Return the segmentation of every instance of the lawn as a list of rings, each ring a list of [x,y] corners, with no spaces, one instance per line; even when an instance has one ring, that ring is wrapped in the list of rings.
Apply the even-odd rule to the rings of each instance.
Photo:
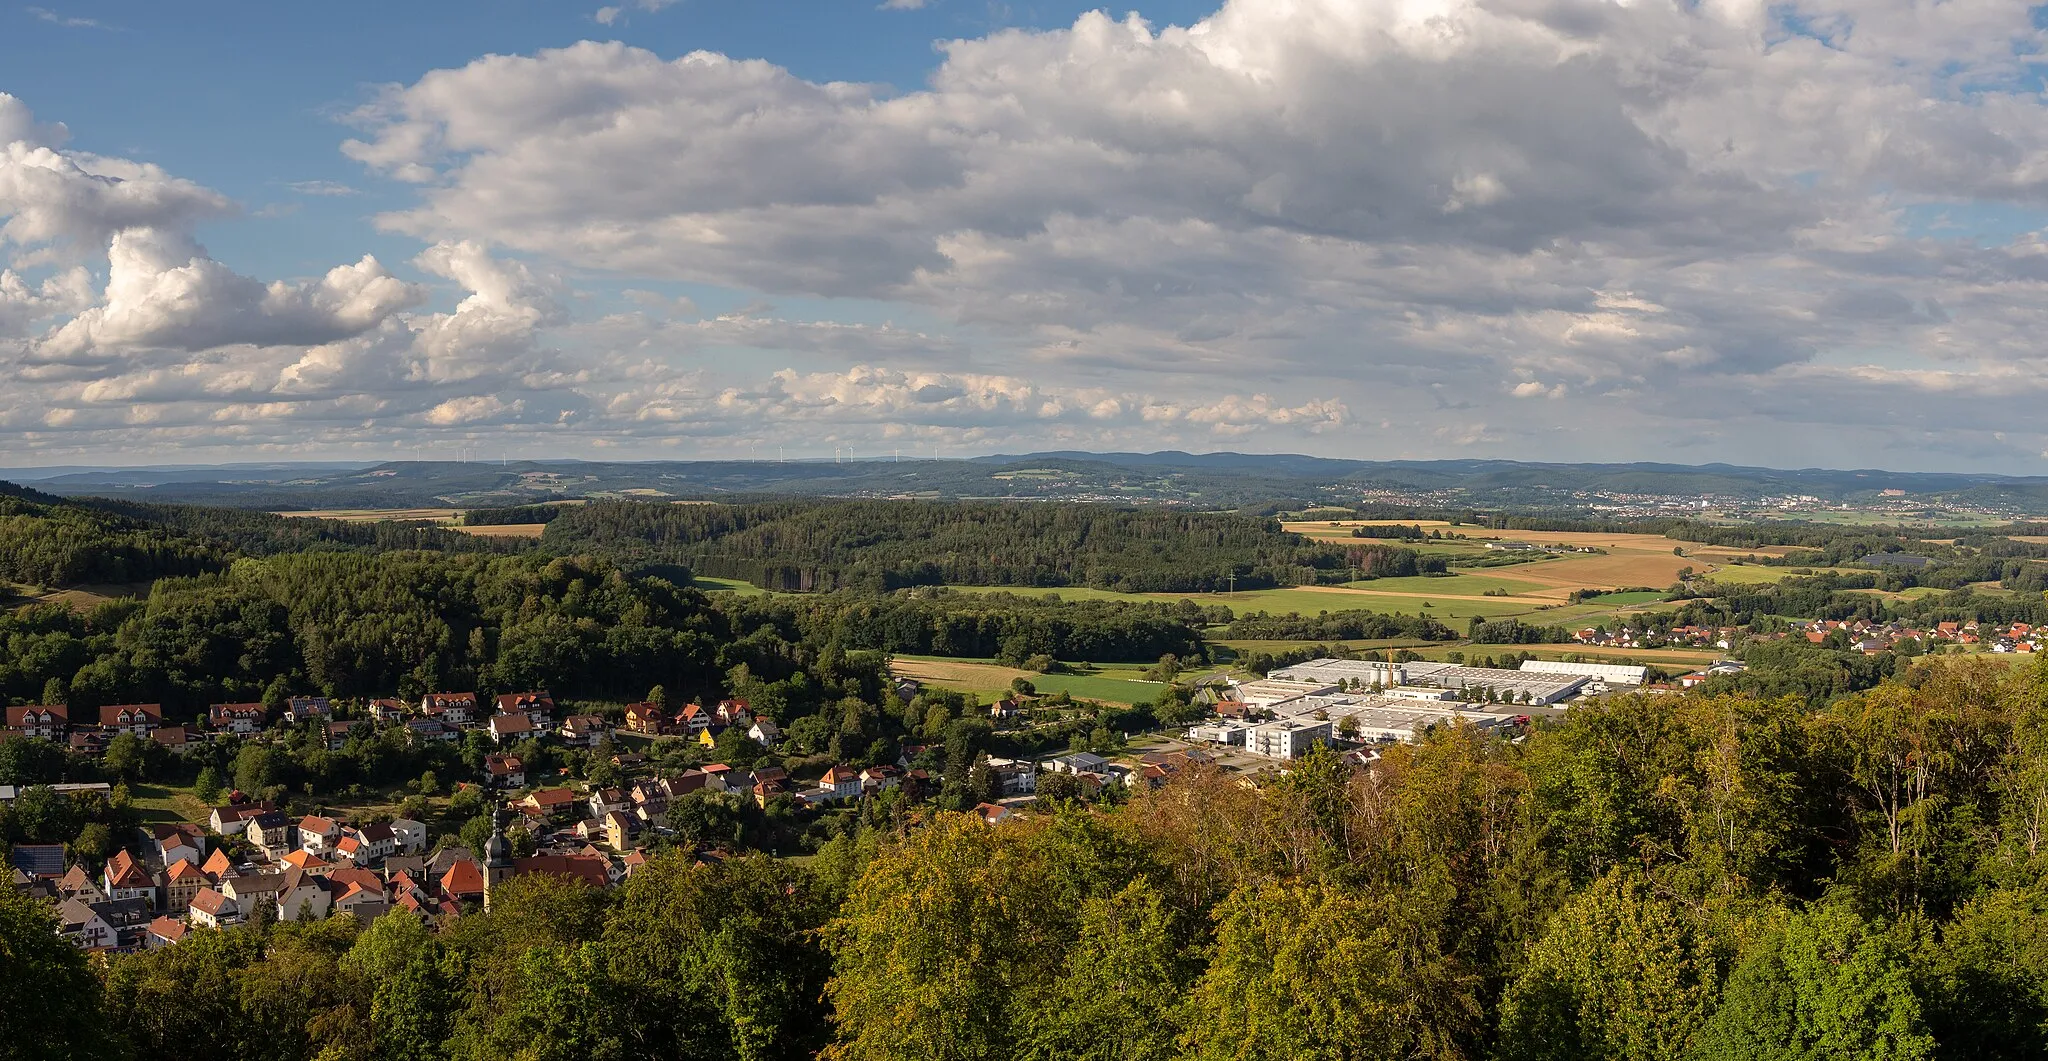
[[[757,595],[766,592],[753,584],[742,580],[708,577],[699,575],[693,577],[690,588],[709,593],[719,593],[728,592],[742,596]]]
[[[176,822],[207,822],[211,808],[196,798],[189,787],[175,787],[143,783],[129,785],[131,803],[144,824]]]

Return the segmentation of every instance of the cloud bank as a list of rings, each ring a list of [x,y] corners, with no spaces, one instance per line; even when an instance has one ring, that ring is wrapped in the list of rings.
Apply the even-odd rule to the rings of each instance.
[[[1229,446],[1367,456],[1459,454],[2039,470],[2048,269],[2048,124],[2036,67],[2045,36],[2023,3],[1680,3],[1667,0],[1235,0],[1188,28],[1087,14],[1069,28],[951,41],[922,89],[807,81],[768,61],[702,53],[669,58],[612,42],[487,58],[389,87],[356,114],[342,150],[372,174],[412,184],[414,200],[378,223],[421,244],[412,282],[367,259],[306,280],[257,282],[208,259],[189,233],[234,205],[144,164],[80,154],[13,100],[0,99],[0,238],[18,253],[0,283],[0,333],[19,336],[13,373],[42,381],[72,441],[111,429],[100,393],[130,394],[121,431],[189,440],[220,430],[220,413],[266,444],[310,447],[546,429],[565,441],[649,452],[763,439],[954,438],[1004,445]],[[664,295],[594,308],[579,290],[698,286],[779,304],[706,318]],[[453,309],[427,313],[428,287],[460,289]],[[96,292],[65,271],[83,261],[106,276]]]

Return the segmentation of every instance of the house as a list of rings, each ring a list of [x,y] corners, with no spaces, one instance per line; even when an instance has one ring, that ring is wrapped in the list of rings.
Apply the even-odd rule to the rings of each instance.
[[[7,734],[56,742],[64,742],[68,730],[68,707],[49,705],[6,707],[4,717]]]
[[[1109,765],[1108,760],[1100,756],[1086,752],[1077,752],[1055,757],[1047,761],[1044,767],[1050,772],[1076,774],[1099,774],[1105,771]]]
[[[57,880],[56,891],[62,899],[81,898],[89,902],[99,902],[106,901],[108,897],[85,870],[82,865],[74,865]]]
[[[850,766],[834,765],[820,779],[819,786],[821,790],[830,793],[830,798],[837,800],[858,798],[861,794],[863,785],[861,774]]]
[[[209,827],[215,834],[224,836],[245,833],[247,820],[276,808],[270,804],[249,802],[233,804],[213,809],[209,819]]]
[[[211,887],[199,889],[188,904],[188,918],[193,925],[209,928],[220,929],[242,920],[243,915],[237,902],[222,892]]]
[[[261,903],[270,903],[275,907],[286,876],[279,873],[243,874],[222,881],[219,890],[227,897],[234,900],[240,913],[245,916],[253,913]]]
[[[63,902],[57,910],[58,934],[82,949],[110,949],[117,945],[116,930],[96,909],[98,905],[75,898]]]
[[[159,916],[148,925],[144,944],[147,950],[155,950],[181,942],[190,929],[184,922],[169,916]]]
[[[488,726],[494,741],[501,745],[527,738],[536,735],[536,727],[528,714],[521,712],[495,714],[490,720]]]
[[[351,831],[351,836],[344,839],[354,839],[359,846],[356,861],[358,865],[379,863],[395,855],[398,849],[397,835],[390,824],[376,823]]]
[[[520,806],[530,814],[552,822],[566,821],[574,815],[578,800],[575,793],[567,788],[538,789],[520,802]]]
[[[714,792],[722,792],[727,790],[726,778],[732,771],[731,766],[721,763],[707,765],[702,768],[706,778],[704,786],[706,790]]]
[[[185,726],[164,726],[151,731],[149,736],[153,742],[181,755],[195,745]]]
[[[405,705],[400,700],[389,698],[371,699],[365,707],[372,721],[380,725],[394,724],[402,719],[405,713]]]
[[[766,747],[771,747],[781,740],[782,735],[778,726],[771,719],[756,719],[747,731],[747,736],[754,741]]]
[[[971,811],[991,825],[999,823],[1011,817],[1013,813],[1009,808],[989,803],[980,803]]]
[[[200,868],[209,879],[217,883],[237,874],[237,870],[224,847],[217,847]]]
[[[315,921],[325,919],[329,914],[333,898],[324,876],[305,872],[286,871],[276,901],[279,921]]]
[[[325,697],[302,696],[289,698],[284,716],[285,721],[294,725],[310,721],[324,721],[332,718],[332,708],[329,699]]]
[[[161,704],[104,705],[100,710],[100,727],[104,734],[111,736],[120,733],[128,733],[138,737],[147,737],[150,732],[162,724]]]
[[[66,739],[66,746],[75,754],[92,757],[102,755],[108,734],[96,729],[81,731],[75,730],[69,733]]]
[[[524,787],[526,783],[523,759],[514,755],[494,753],[486,756],[484,763],[488,781],[495,787],[510,788]]]
[[[707,749],[716,749],[718,737],[724,732],[724,727],[707,727],[696,734],[695,742]]]
[[[441,876],[438,885],[443,896],[456,903],[483,903],[485,896],[485,880],[480,866],[471,858],[455,861]]]
[[[181,858],[189,860],[196,866],[205,859],[205,844],[202,829],[195,824],[179,822],[156,825],[151,829],[159,863],[169,867]]]
[[[9,863],[32,877],[53,879],[63,876],[66,871],[66,854],[62,844],[15,844],[10,851]]]
[[[288,817],[281,811],[269,810],[246,820],[244,835],[249,843],[261,849],[272,858],[280,858],[288,851],[299,845],[297,829]]]
[[[1004,698],[990,705],[989,714],[992,722],[1002,722],[1012,720],[1020,716],[1023,711],[1023,704],[1014,698]]]
[[[573,855],[539,855],[512,859],[514,875],[541,874],[560,877],[598,888],[607,887],[611,882],[610,870],[606,859],[596,855],[577,854]]]
[[[905,678],[898,678],[893,685],[892,689],[898,699],[907,704],[922,692],[922,684],[915,679]]]
[[[721,700],[713,712],[714,721],[718,726],[750,725],[754,720],[747,700]]]
[[[336,863],[308,850],[300,849],[289,853],[280,861],[287,871],[296,870],[305,876],[324,877],[334,872],[337,867]]]
[[[114,932],[113,947],[124,950],[140,949],[146,945],[147,927],[155,915],[148,903],[140,899],[110,900],[89,904],[93,913]]]
[[[209,706],[207,723],[210,730],[221,733],[250,734],[263,729],[268,710],[262,703],[241,703],[237,704],[214,704]]]
[[[428,839],[427,826],[420,821],[403,818],[394,818],[389,824],[396,846],[397,852],[401,855],[419,854],[426,850]]]
[[[432,693],[423,697],[420,710],[422,715],[450,726],[463,727],[475,724],[478,701],[475,692],[460,693]]]
[[[329,751],[340,751],[345,747],[348,740],[358,726],[363,726],[366,733],[369,728],[364,722],[336,720],[325,723],[326,746]]]
[[[636,837],[639,831],[639,826],[636,820],[624,814],[615,811],[602,817],[603,829],[606,842],[614,851],[625,852],[630,849],[632,840]]]
[[[659,823],[664,819],[671,796],[670,786],[657,778],[634,783],[627,791],[627,798],[638,817],[649,823]]]
[[[984,764],[994,773],[999,794],[1004,797],[1009,797],[1034,794],[1037,790],[1036,767],[1034,762],[989,757]]]
[[[895,767],[884,764],[869,767],[860,772],[860,781],[864,791],[873,792],[883,791],[897,786],[901,781],[901,772]]]
[[[213,886],[214,882],[193,861],[181,858],[172,864],[166,875],[166,894],[165,909],[172,914],[183,914],[199,891]]]
[[[389,909],[390,903],[385,884],[372,874],[367,874],[365,878],[329,878],[329,887],[333,894],[331,911],[336,914],[350,914],[366,921],[373,919]]]
[[[660,706],[650,702],[638,702],[626,705],[624,716],[626,729],[631,732],[649,736],[662,736],[667,720],[666,713]]]
[[[140,899],[154,906],[157,901],[156,886],[154,880],[138,858],[125,849],[117,852],[107,863],[102,873],[101,888],[109,900]]]
[[[341,836],[342,828],[338,822],[319,815],[307,815],[298,822],[297,846],[311,852],[320,853],[328,851],[335,840]]]
[[[609,735],[609,730],[601,716],[583,714],[569,716],[562,721],[559,733],[564,743],[573,747],[593,747]]]
[[[556,705],[551,695],[545,691],[503,694],[496,698],[496,710],[497,714],[521,713],[526,714],[535,729],[544,730],[551,728]]]
[[[692,703],[684,707],[675,719],[676,732],[689,736],[695,736],[706,732],[712,724],[711,714],[699,704]]]
[[[459,739],[459,733],[455,727],[437,719],[430,718],[408,719],[405,724],[409,742],[416,746],[437,742],[453,741]]]
[[[591,818],[601,820],[613,813],[626,811],[633,805],[625,792],[617,788],[600,788],[592,790],[587,800]]]

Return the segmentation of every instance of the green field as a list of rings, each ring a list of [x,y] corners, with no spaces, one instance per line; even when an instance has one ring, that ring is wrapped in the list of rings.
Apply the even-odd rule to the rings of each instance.
[[[1127,704],[1153,701],[1161,694],[1162,684],[1139,678],[1149,664],[1084,664],[1085,674],[1038,674],[1004,666],[993,660],[898,654],[894,659],[935,665],[939,673],[924,673],[920,680],[993,699],[1009,695],[1011,678],[1022,676],[1041,694],[1064,692],[1073,697]]]
[[[1824,573],[1841,573],[1841,569],[1831,568],[1800,568],[1746,564],[1742,565],[1728,564],[1700,576],[1710,581],[1741,585],[1757,585],[1775,583],[1786,579]]]
[[[742,580],[694,576],[691,582],[690,588],[709,593],[718,593],[729,592],[738,595],[757,595],[766,592],[751,583]]]
[[[1666,595],[1664,591],[1646,590],[1608,593],[1584,599],[1583,604],[1605,607],[1618,607],[1651,603],[1663,600]]]
[[[957,591],[979,593],[1013,593],[1037,596],[1059,596],[1062,600],[1191,601],[1201,605],[1222,604],[1241,614],[1260,612],[1313,616],[1326,611],[1365,610],[1390,614],[1427,615],[1444,620],[1520,616],[1536,612],[1541,606],[1530,601],[1501,598],[1481,600],[1443,600],[1421,596],[1399,596],[1344,587],[1263,589],[1230,593],[1182,594],[1128,594],[1090,588],[1022,589],[1011,587],[985,587],[951,586]],[[1452,584],[1455,579],[1428,579],[1433,584]],[[1417,593],[1438,589],[1433,585]],[[1458,592],[1442,588],[1444,594]]]

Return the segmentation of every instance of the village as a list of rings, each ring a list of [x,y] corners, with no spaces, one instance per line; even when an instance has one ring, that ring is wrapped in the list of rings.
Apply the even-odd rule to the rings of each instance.
[[[349,914],[367,921],[399,909],[430,923],[490,908],[492,888],[519,874],[547,874],[602,888],[621,883],[675,838],[668,811],[693,792],[764,807],[785,796],[801,808],[851,804],[901,788],[908,799],[929,798],[942,782],[914,765],[927,748],[912,745],[892,764],[834,765],[803,781],[773,763],[742,769],[716,762],[664,772],[640,752],[616,750],[608,763],[622,772],[616,785],[538,774],[510,749],[485,754],[481,782],[493,826],[483,844],[467,846],[416,817],[289,812],[277,803],[235,793],[199,821],[153,822],[126,838],[95,875],[62,844],[16,844],[9,855],[14,889],[56,908],[61,935],[88,950],[133,951],[174,945],[194,929],[219,929],[258,919],[294,921]],[[975,762],[989,798],[971,809],[990,824],[1036,808],[1041,790],[1083,800],[1159,784],[1198,763],[1258,776],[1327,744],[1358,766],[1370,765],[1380,748],[1453,723],[1513,736],[1536,710],[1558,712],[1575,699],[1644,685],[1644,666],[1527,661],[1520,670],[1330,658],[1313,660],[1220,686],[1208,719],[1115,757],[1077,750],[1033,760],[982,756]],[[480,698],[474,693],[429,693],[414,704],[386,698],[350,706],[354,718],[336,719],[336,705],[322,697],[291,697],[280,713],[255,703],[210,705],[203,731],[165,724],[160,704],[107,705],[94,723],[76,723],[57,705],[7,707],[7,736],[44,739],[81,752],[101,751],[123,734],[177,751],[225,738],[256,739],[317,725],[334,749],[368,729],[399,729],[410,743],[445,742],[480,733],[501,750],[538,738],[564,747],[595,748],[621,733],[714,747],[729,730],[771,749],[782,734],[738,699],[671,709],[650,701],[627,705],[616,725],[593,713],[563,714],[545,690]],[[1004,724],[1022,713],[1018,701],[1006,697],[985,708],[992,723]],[[47,786],[63,797],[111,793],[109,782]],[[20,798],[26,790],[0,786],[0,804]],[[915,697],[918,684],[905,679],[895,692]]]

